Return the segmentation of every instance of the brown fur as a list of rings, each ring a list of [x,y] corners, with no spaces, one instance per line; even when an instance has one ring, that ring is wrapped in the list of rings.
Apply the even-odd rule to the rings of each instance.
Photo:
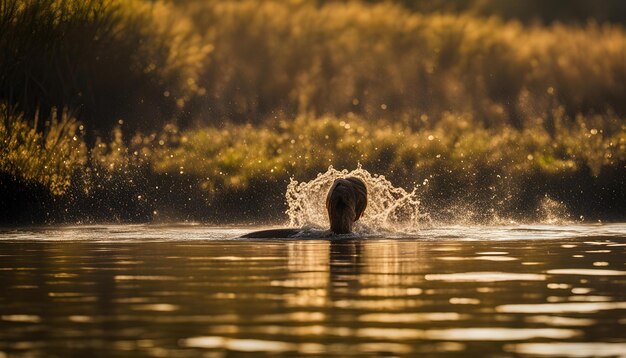
[[[342,179],[336,179],[330,189],[327,196],[326,205],[331,226],[330,230],[336,234],[344,234],[352,232],[353,223],[357,221],[361,216],[367,205],[367,188],[362,180],[355,177],[350,177]]]
[[[360,218],[367,205],[367,188],[362,180],[355,177],[350,177],[342,179],[336,179],[327,194],[326,205],[331,225],[330,231],[325,231],[323,237],[330,236],[333,234],[344,234],[351,233],[353,224]],[[303,229],[273,229],[254,232],[243,235],[242,238],[285,238],[296,237],[302,233]]]

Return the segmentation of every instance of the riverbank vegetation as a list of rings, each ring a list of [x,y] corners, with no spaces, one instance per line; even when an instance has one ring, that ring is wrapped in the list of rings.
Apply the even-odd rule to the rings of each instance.
[[[555,211],[589,219],[624,219],[626,201],[626,32],[619,21],[545,24],[483,16],[477,11],[430,12],[389,2],[239,1],[130,2],[121,0],[62,1],[58,0],[0,0],[0,51],[5,54],[0,60],[0,197],[3,223],[32,222],[203,220],[276,220],[284,209],[282,196],[290,177],[307,181],[330,166],[354,169],[358,164],[407,188],[419,185],[424,207],[435,219],[454,220],[462,215],[475,221],[503,218],[541,220]]]

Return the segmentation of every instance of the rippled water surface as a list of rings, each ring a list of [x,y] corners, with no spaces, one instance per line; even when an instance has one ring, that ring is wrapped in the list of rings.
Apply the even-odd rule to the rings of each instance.
[[[218,228],[199,226],[111,226],[10,229],[0,230],[0,356],[205,356],[209,357],[262,355],[325,356],[561,356],[626,356],[626,224],[604,225],[485,227],[449,227],[424,230],[410,236],[402,235],[336,240],[246,240],[234,238],[251,230],[239,228]]]

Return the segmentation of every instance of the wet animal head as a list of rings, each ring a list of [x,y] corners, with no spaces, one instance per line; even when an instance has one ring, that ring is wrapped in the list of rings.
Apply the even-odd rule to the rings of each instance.
[[[345,234],[351,232],[353,223],[357,221],[361,216],[367,205],[367,188],[362,180],[355,177],[348,177],[341,179],[336,179],[330,189],[327,196],[326,205],[331,226],[331,231],[337,234]]]

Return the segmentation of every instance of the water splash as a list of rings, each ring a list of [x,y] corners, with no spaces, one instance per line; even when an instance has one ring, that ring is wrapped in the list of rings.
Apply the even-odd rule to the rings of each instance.
[[[430,219],[428,215],[420,210],[420,202],[418,194],[419,184],[409,192],[402,188],[394,187],[384,176],[370,173],[359,165],[356,170],[351,171],[345,170],[339,171],[330,166],[325,173],[321,173],[313,180],[306,182],[299,182],[292,179],[287,188],[286,197],[288,208],[286,212],[289,216],[290,226],[328,228],[329,222],[325,206],[325,201],[327,193],[335,179],[352,176],[362,179],[368,187],[368,205],[363,216],[357,223],[355,230],[360,233],[398,232],[407,233],[418,231],[422,227],[430,224]]]
[[[541,200],[537,209],[539,215],[539,222],[547,224],[570,224],[571,222],[570,215],[567,206],[562,202],[545,195],[543,199]]]

